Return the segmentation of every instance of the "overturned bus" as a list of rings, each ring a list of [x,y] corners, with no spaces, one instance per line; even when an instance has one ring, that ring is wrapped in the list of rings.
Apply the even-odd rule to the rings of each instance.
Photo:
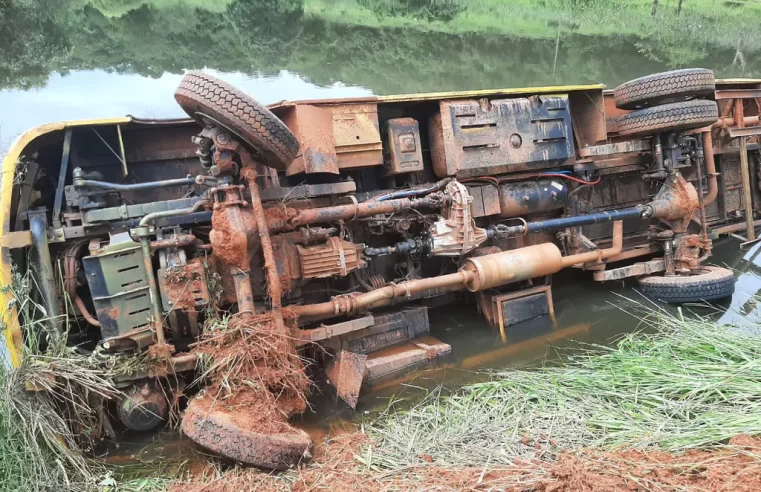
[[[512,325],[552,312],[552,275],[566,268],[582,269],[599,282],[634,277],[643,293],[663,302],[712,301],[733,294],[733,272],[708,264],[715,235],[746,230],[749,240],[754,238],[754,213],[761,200],[759,153],[761,80],[715,80],[711,70],[688,69],[642,77],[605,92],[603,85],[552,87],[283,102],[266,107],[225,82],[201,72],[188,72],[174,94],[190,119],[144,120],[132,117],[48,124],[23,134],[5,157],[0,205],[3,284],[10,285],[13,272],[33,272],[37,289],[31,294],[45,311],[47,328],[66,333],[83,350],[126,355],[152,351],[164,353],[168,370],[133,373],[120,379],[122,394],[104,413],[109,429],[151,430],[164,423],[175,395],[196,382],[199,340],[209,339],[210,320],[233,319],[264,324],[266,333],[283,335],[273,347],[310,362],[309,372],[326,374],[347,404],[355,405],[363,384],[448,352],[451,347],[430,337],[427,308],[438,300],[467,298],[503,337]],[[181,427],[197,443],[232,459],[271,468],[287,468],[308,456],[309,437],[290,427],[249,427],[229,404],[192,399]],[[284,419],[304,411],[308,383],[294,381],[280,365],[260,379]],[[37,326],[6,302],[3,306],[7,355],[17,365],[27,326]],[[256,373],[280,360],[265,349],[252,363]]]

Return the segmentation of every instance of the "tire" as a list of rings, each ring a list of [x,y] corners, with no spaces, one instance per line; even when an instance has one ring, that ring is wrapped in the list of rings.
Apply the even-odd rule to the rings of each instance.
[[[296,466],[310,457],[311,439],[304,431],[287,426],[288,432],[267,432],[253,430],[237,423],[235,414],[210,408],[209,397],[204,400],[193,399],[184,414],[181,425],[183,433],[198,444],[226,458],[251,465],[274,470],[283,470]]]
[[[253,150],[260,155],[264,165],[280,170],[285,170],[299,152],[299,144],[297,139],[284,123],[263,105],[230,84],[202,72],[193,71],[186,74],[175,92],[175,99],[186,113],[205,126],[207,118],[217,122],[236,135]]]
[[[638,279],[640,289],[642,293],[656,300],[669,303],[699,302],[716,300],[731,296],[735,289],[735,279],[732,271],[725,268],[713,266],[705,266],[700,274],[691,276],[647,276]]]
[[[711,125],[717,121],[719,116],[717,104],[713,101],[703,100],[696,100],[684,102],[667,104],[650,108],[636,110],[621,116],[617,119],[618,131],[619,135],[644,135],[699,128]]]
[[[638,78],[619,85],[614,91],[614,95],[616,106],[621,109],[635,109],[682,101],[712,94],[715,90],[715,77],[713,71],[707,69],[693,68],[660,73]]]

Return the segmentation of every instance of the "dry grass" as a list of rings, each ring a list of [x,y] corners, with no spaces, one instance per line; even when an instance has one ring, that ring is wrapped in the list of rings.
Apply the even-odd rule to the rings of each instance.
[[[52,329],[53,324],[42,306],[36,302],[38,290],[33,275],[14,272],[12,285],[5,287],[5,294],[11,294],[25,337],[20,366],[13,368],[6,364],[0,366],[0,477],[0,491],[93,490],[108,490],[108,474],[102,466],[87,458],[91,452],[95,441],[103,435],[103,401],[122,395],[113,382],[115,377],[143,370],[144,357],[114,357],[99,352],[87,353],[66,344],[67,332],[60,333]]]

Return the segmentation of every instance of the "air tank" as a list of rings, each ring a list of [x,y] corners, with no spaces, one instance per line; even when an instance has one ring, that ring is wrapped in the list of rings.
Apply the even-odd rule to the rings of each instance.
[[[563,208],[566,204],[568,199],[568,188],[566,184],[560,177],[556,179],[544,179],[501,184],[499,188],[501,216],[506,218],[515,217],[522,217]]]

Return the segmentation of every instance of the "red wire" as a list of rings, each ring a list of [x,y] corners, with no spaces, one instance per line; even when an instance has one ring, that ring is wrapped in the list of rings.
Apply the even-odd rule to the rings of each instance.
[[[495,186],[499,186],[499,181],[496,177],[490,176],[483,176],[481,177],[467,178],[460,181],[463,182],[484,181],[489,182],[495,185]]]
[[[595,185],[601,182],[601,175],[594,181],[585,181],[568,175],[557,173],[559,174],[549,173],[541,173],[535,175],[523,176],[524,179],[531,179],[538,176],[547,177],[556,177],[563,178],[585,185]],[[498,186],[500,182],[498,178],[491,176],[481,176],[483,177],[478,177],[462,179],[461,182],[486,181]]]
[[[559,177],[567,179],[581,184],[588,185],[594,185],[598,184],[601,180],[601,175],[594,181],[586,181],[570,176],[563,174],[542,173],[541,176],[550,177]]]

